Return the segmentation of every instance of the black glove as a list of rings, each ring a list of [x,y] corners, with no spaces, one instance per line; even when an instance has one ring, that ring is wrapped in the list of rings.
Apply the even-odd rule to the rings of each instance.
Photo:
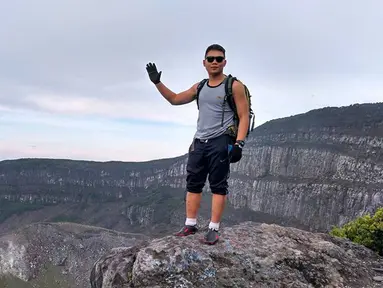
[[[153,63],[148,63],[146,67],[146,69],[148,73],[150,80],[155,84],[156,84],[160,83],[160,79],[162,71],[158,72],[155,64]]]
[[[235,163],[241,160],[242,156],[242,146],[241,148],[238,144],[234,144],[232,148],[230,154],[230,163]]]

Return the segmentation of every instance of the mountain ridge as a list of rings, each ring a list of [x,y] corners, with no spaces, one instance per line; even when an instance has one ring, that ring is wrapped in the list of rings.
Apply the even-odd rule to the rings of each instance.
[[[267,222],[267,214],[274,223],[289,224],[314,231],[326,231],[333,225],[340,225],[364,213],[371,212],[383,204],[382,186],[383,178],[383,103],[372,103],[315,109],[305,113],[271,120],[255,128],[250,135],[243,151],[243,159],[232,167],[228,208],[229,217],[225,220],[231,225],[247,219],[260,219]],[[25,224],[29,221],[72,221],[124,231],[141,232],[158,228],[159,233],[169,233],[182,224],[184,216],[184,201],[187,153],[176,157],[135,162],[74,160],[70,159],[28,158],[0,161],[0,230],[9,231],[16,220]],[[202,221],[208,221],[210,207],[209,188],[205,187]]]
[[[269,120],[255,127],[254,130],[249,133],[249,138],[256,136],[261,131],[263,132],[267,129],[272,130],[276,125],[285,124],[291,121],[299,121],[303,116],[307,121],[307,116],[323,114],[341,112],[345,113],[350,111],[350,109],[354,109],[354,112],[361,112],[357,109],[366,109],[370,108],[372,112],[379,113],[379,114],[383,113],[383,102],[373,102],[369,103],[355,103],[350,105],[338,106],[327,106],[320,108],[312,109],[306,112],[290,115]],[[131,161],[109,160],[100,161],[83,159],[61,158],[39,157],[24,157],[0,160],[0,163],[7,161],[30,160],[36,159],[37,160],[49,160],[72,161],[95,163],[116,164],[132,164],[136,165],[141,163],[144,164],[156,164],[160,161],[169,161],[187,156],[187,153],[186,153],[172,157],[159,158],[142,161]],[[329,121],[330,120],[323,121],[327,117],[315,118],[316,122],[310,122],[310,125],[314,125],[322,128],[327,126],[334,127],[334,123],[333,119]],[[378,123],[373,121],[373,123],[383,127],[383,121],[379,115],[374,114],[371,118],[369,114],[360,114],[365,117],[359,122],[368,123],[378,115]],[[302,127],[306,128],[309,122],[305,121],[301,121],[300,124],[303,123]],[[383,135],[383,130],[377,130],[382,133],[379,135]]]

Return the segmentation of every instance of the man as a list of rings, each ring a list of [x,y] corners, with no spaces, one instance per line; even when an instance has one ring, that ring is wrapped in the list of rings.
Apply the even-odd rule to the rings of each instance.
[[[211,219],[208,230],[203,239],[204,243],[213,245],[219,240],[218,232],[228,192],[228,181],[230,170],[230,163],[238,162],[242,156],[242,151],[249,124],[249,109],[243,84],[237,81],[233,81],[233,97],[236,105],[239,118],[239,125],[236,140],[228,132],[233,125],[233,112],[226,102],[223,114],[222,112],[223,102],[225,94],[225,82],[226,76],[223,72],[226,62],[226,53],[224,48],[216,43],[206,49],[203,64],[208,73],[208,80],[203,86],[198,98],[199,108],[199,114],[197,124],[197,130],[189,150],[187,169],[186,219],[184,227],[175,235],[184,236],[197,233],[197,214],[200,206],[202,190],[208,176],[212,197]],[[178,94],[172,91],[163,84],[160,79],[162,71],[158,72],[155,64],[149,63],[146,68],[150,78],[164,98],[173,105],[181,105],[189,103],[196,99],[197,89],[199,82],[195,83],[191,88]]]

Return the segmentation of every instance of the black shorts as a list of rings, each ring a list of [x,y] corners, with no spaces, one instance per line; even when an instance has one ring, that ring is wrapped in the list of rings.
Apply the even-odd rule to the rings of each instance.
[[[217,194],[224,195],[228,195],[228,180],[230,173],[229,146],[234,144],[233,138],[225,134],[213,139],[206,140],[194,139],[194,140],[190,147],[187,165],[187,191],[193,193],[201,193],[202,191],[208,175],[209,175],[209,181],[211,192]]]

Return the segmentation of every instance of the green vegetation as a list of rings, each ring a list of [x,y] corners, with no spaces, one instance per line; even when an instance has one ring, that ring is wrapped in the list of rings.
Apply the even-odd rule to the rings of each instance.
[[[365,246],[377,252],[383,256],[383,206],[377,210],[373,216],[369,214],[359,217],[353,221],[350,222],[341,227],[335,227],[330,231],[330,235],[349,239],[354,242]]]

